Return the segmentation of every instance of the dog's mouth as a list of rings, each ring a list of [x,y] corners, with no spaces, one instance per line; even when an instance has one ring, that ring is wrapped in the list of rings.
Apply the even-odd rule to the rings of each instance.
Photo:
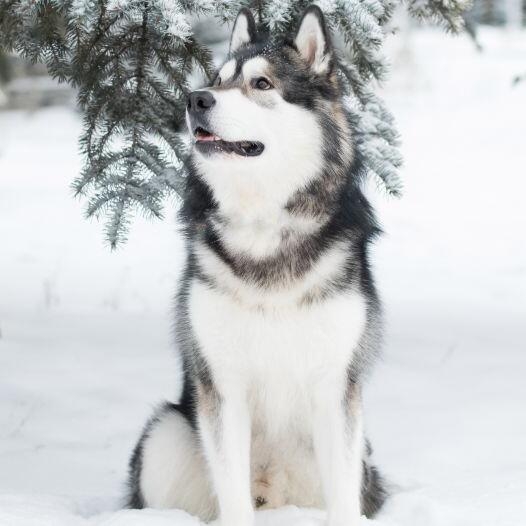
[[[209,131],[199,126],[194,129],[195,147],[202,153],[207,154],[223,152],[224,153],[232,153],[246,157],[252,157],[260,155],[264,149],[264,145],[258,141],[226,141]]]

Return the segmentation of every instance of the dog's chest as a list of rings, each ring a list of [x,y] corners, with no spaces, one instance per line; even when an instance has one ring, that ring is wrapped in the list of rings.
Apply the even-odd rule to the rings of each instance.
[[[195,281],[190,288],[189,303],[190,321],[201,352],[210,367],[213,378],[219,385],[220,389],[245,390],[253,397],[253,405],[276,412],[281,405],[291,406],[308,402],[306,394],[317,385],[330,385],[344,380],[347,368],[365,325],[366,311],[364,299],[359,293],[349,291],[311,305],[302,306],[282,304],[273,309],[268,306],[264,309],[246,305],[229,295],[210,288],[201,282]]]

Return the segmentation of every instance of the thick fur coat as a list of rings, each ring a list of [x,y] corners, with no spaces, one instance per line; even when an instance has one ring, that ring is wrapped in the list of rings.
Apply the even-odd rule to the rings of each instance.
[[[379,231],[371,208],[361,190],[363,166],[353,147],[353,131],[344,107],[336,60],[321,11],[313,6],[306,11],[293,38],[278,41],[258,38],[253,18],[247,10],[241,10],[234,27],[229,56],[212,85],[189,95],[187,125],[195,140],[182,215],[187,242],[187,263],[177,300],[176,319],[177,342],[184,366],[184,385],[179,403],[163,405],[146,427],[131,460],[130,505],[136,507],[179,507],[208,521],[219,516],[222,526],[253,526],[254,509],[291,505],[328,508],[328,526],[356,526],[362,512],[371,517],[380,507],[386,495],[382,480],[369,460],[370,452],[363,431],[362,386],[364,377],[378,353],[381,333],[381,310],[368,262],[368,245]]]

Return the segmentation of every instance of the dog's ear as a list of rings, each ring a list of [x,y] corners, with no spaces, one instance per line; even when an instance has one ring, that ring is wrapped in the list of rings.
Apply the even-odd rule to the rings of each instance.
[[[231,36],[229,52],[232,53],[243,46],[255,42],[257,34],[256,33],[256,25],[252,13],[246,8],[241,8],[236,18]]]
[[[313,71],[318,74],[324,74],[330,71],[332,55],[332,46],[329,34],[322,11],[317,5],[311,5],[305,11],[303,15],[297,32],[294,41],[295,46],[302,57]]]

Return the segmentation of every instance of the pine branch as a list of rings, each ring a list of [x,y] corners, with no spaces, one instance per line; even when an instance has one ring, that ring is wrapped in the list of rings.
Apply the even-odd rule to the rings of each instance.
[[[210,73],[210,58],[208,52],[188,36],[184,20],[178,18],[174,24],[173,17],[182,13],[173,5],[152,0],[138,2],[133,0],[122,5],[99,4],[99,17],[95,26],[105,29],[82,35],[81,54],[77,59],[76,80],[79,86],[79,103],[85,112],[85,130],[81,143],[88,165],[74,184],[76,194],[91,196],[87,210],[89,216],[109,216],[106,231],[108,241],[113,248],[124,241],[132,210],[140,210],[148,216],[160,217],[162,200],[176,189],[181,190],[181,183],[175,175],[171,179],[167,174],[179,174],[169,161],[165,150],[171,150],[173,159],[182,159],[185,153],[179,138],[171,129],[177,128],[183,119],[186,96],[189,90],[186,80],[192,71],[194,60]]]
[[[470,8],[472,4],[472,0],[408,0],[407,5],[408,10],[411,15],[418,19],[424,20],[428,20],[442,27],[447,31],[457,33],[464,28],[464,20],[463,16],[464,12]]]

